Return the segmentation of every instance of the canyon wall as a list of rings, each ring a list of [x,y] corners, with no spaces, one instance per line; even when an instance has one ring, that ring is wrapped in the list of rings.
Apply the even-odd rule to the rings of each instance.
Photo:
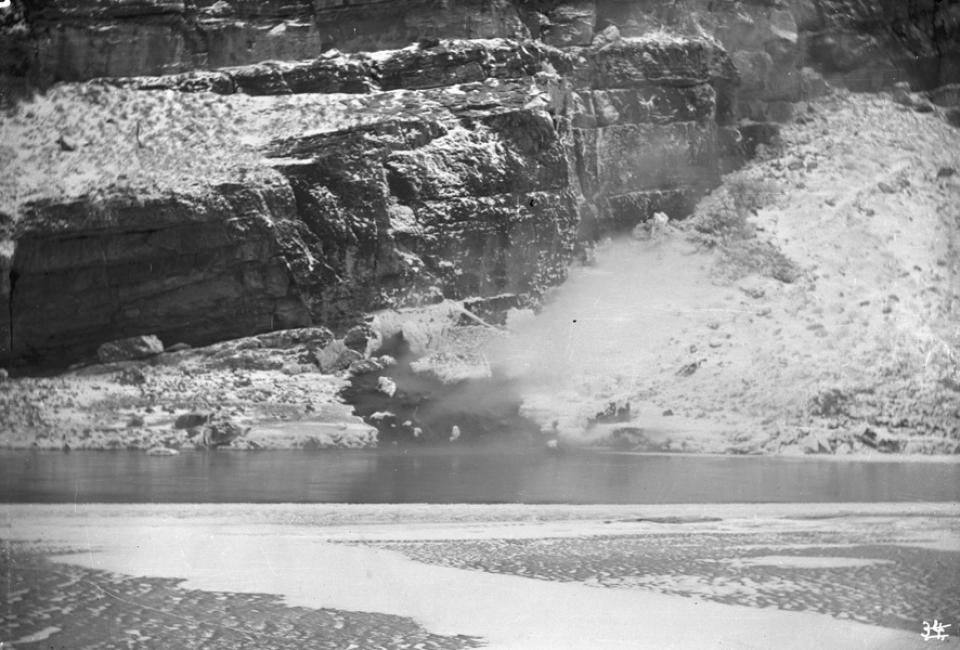
[[[262,61],[307,59],[332,49],[349,52],[395,49],[420,40],[506,38],[532,38],[560,48],[587,46],[604,28],[615,24],[626,38],[665,29],[686,34],[715,36],[731,53],[742,51],[737,64],[747,64],[758,87],[751,89],[784,100],[797,95],[796,63],[810,62],[853,89],[875,89],[904,79],[923,89],[960,81],[960,4],[954,0],[599,0],[271,0],[265,2],[194,0],[16,0],[0,14],[0,28],[4,33],[1,70],[7,85],[28,84],[41,87],[60,81],[81,81],[98,77],[157,75],[248,64]]]
[[[681,217],[719,177],[713,80],[724,51],[699,40],[632,39],[601,49],[570,54],[516,41],[453,42],[396,51],[374,62],[342,56],[325,60],[338,79],[365,66],[377,68],[365,83],[407,84],[415,88],[350,95],[350,113],[359,123],[267,139],[257,146],[258,168],[241,181],[194,183],[186,190],[174,182],[152,192],[125,190],[120,174],[74,197],[54,196],[24,203],[13,229],[15,246],[11,261],[9,357],[25,366],[55,365],[90,356],[104,340],[149,331],[165,341],[197,344],[267,330],[315,323],[348,327],[372,309],[414,305],[446,298],[510,296],[514,304],[529,304],[547,287],[558,283],[583,243],[603,233],[632,227],[659,209]],[[210,97],[189,83],[197,76],[111,80],[125,96]],[[290,88],[274,67],[256,66],[229,72],[251,86]],[[321,114],[327,100],[311,93],[307,109]],[[265,98],[268,120],[273,109],[271,94]],[[225,101],[239,94],[227,83]]]
[[[819,67],[832,80],[858,91],[875,91],[900,81],[909,82],[915,90],[926,90],[960,82],[960,3],[955,0],[818,0],[804,12],[800,25],[805,33],[805,47],[811,63]]]
[[[293,193],[287,187],[221,185],[199,195],[172,192],[162,196],[109,196],[92,206],[90,200],[48,201],[29,205],[17,238],[9,294],[12,356],[24,364],[36,365],[93,355],[104,340],[151,331],[160,335],[165,342],[204,341],[241,336],[248,332],[299,326],[310,321],[294,288],[272,230],[296,216]]]
[[[361,2],[342,0],[268,0],[264,2],[240,0],[42,0],[14,3],[22,22],[11,35],[7,47],[17,52],[6,65],[40,87],[57,81],[83,81],[91,78],[165,74],[255,63],[260,61],[308,59],[333,48],[348,52],[401,48],[422,38],[521,38],[529,36],[514,5],[507,0],[377,0]]]
[[[141,138],[162,106],[189,96],[230,108],[238,125],[256,114],[268,128],[235,126],[231,136],[206,149],[169,149],[176,168],[176,157],[237,157],[228,169],[152,181],[148,191],[132,184],[122,170],[67,193],[42,185],[6,196],[0,209],[0,363],[26,368],[61,365],[89,357],[103,341],[144,332],[192,344],[312,323],[348,328],[373,309],[414,305],[445,298],[508,296],[516,304],[533,304],[545,288],[563,280],[566,268],[585,244],[602,235],[627,230],[660,211],[682,219],[698,199],[793,114],[795,103],[823,91],[822,78],[806,65],[832,36],[851,29],[885,48],[894,48],[851,2],[663,2],[490,0],[320,1],[49,0],[15,3],[2,15],[4,98],[62,81],[60,114],[86,110],[69,89],[96,87],[121,110],[125,134],[136,128],[134,153],[152,150]],[[47,159],[78,159],[111,148],[103,135],[89,136],[58,117],[37,147]],[[285,127],[291,97],[298,97],[298,127]],[[854,63],[836,70],[821,61],[821,67],[853,79]],[[148,105],[134,121],[126,107]],[[337,104],[341,121],[322,117]],[[14,154],[10,166],[34,159]]]

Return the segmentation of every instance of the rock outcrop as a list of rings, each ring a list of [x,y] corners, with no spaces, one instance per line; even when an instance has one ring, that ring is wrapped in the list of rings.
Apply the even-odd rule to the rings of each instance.
[[[370,310],[473,297],[508,296],[519,305],[534,303],[545,288],[562,280],[568,263],[595,237],[632,228],[656,212],[683,218],[705,191],[777,132],[776,123],[790,118],[794,103],[820,90],[822,79],[806,66],[810,49],[839,29],[859,30],[888,47],[858,2],[681,2],[454,0],[441,4],[420,0],[352,2],[291,0],[258,3],[203,0],[19,0],[0,11],[3,97],[57,83],[49,97],[19,104],[8,120],[11,143],[0,152],[3,168],[23,170],[0,181],[0,363],[25,368],[66,364],[89,356],[106,340],[153,333],[165,341],[201,344],[278,329],[321,324],[346,330]],[[940,81],[952,75],[941,51]],[[922,7],[902,21],[921,21]]]
[[[937,0],[748,0],[744,1],[682,0],[666,3],[653,0],[454,0],[440,4],[424,0],[383,0],[347,1],[273,0],[260,3],[202,0],[47,0],[35,1],[15,0],[0,11],[0,28],[4,33],[0,74],[13,87],[106,77],[166,75],[252,64],[310,59],[325,51],[368,52],[401,48],[415,42],[435,43],[440,39],[533,39],[558,48],[587,47],[613,25],[626,37],[646,35],[665,29],[688,35],[709,35],[719,40],[744,69],[748,102],[789,102],[803,86],[802,65],[816,65],[853,89],[876,89],[905,79],[921,90],[960,81],[958,49],[960,18],[956,3]],[[775,115],[787,108],[780,104],[771,108]]]
[[[805,32],[806,50],[812,63],[816,64],[832,79],[842,82],[852,90],[871,91],[888,88],[898,81],[909,82],[915,90],[925,90],[960,81],[960,6],[955,2],[935,0],[816,0],[814,12],[808,7],[802,26]]]
[[[200,0],[44,0],[15,3],[27,24],[27,33],[18,34],[27,57],[20,64],[36,82],[80,81],[96,77],[158,75],[275,60],[304,60],[332,47],[346,52],[394,49],[425,38],[485,38],[529,36],[509,0],[456,0],[439,5],[425,0],[374,0],[365,2],[294,0],[251,2]]]
[[[295,101],[305,126],[335,103],[346,102],[353,124],[337,129],[337,119],[318,119],[318,130],[284,128],[276,94],[254,105],[240,92],[227,119],[242,121],[260,109],[275,125],[255,147],[242,149],[237,132],[214,144],[226,160],[233,146],[241,163],[191,170],[191,178],[170,165],[181,154],[145,115],[117,128],[135,130],[129,152],[146,173],[151,189],[134,186],[124,165],[94,182],[68,188],[73,196],[35,187],[40,197],[21,203],[13,232],[10,357],[19,365],[57,365],[91,355],[104,340],[143,333],[192,344],[317,323],[347,327],[371,309],[419,304],[439,299],[508,294],[528,302],[562,279],[581,242],[600,233],[631,226],[656,209],[682,216],[700,192],[718,181],[713,65],[725,54],[715,46],[696,40],[625,39],[606,47],[566,53],[527,41],[446,42],[364,57],[341,57],[330,64],[354,70],[361,59],[372,72],[364,86],[408,84],[416,88],[362,93],[345,100],[310,93]],[[158,89],[155,81],[132,79],[116,90],[102,83],[89,101],[114,106],[109,114],[128,114],[144,100],[195,96],[198,111],[206,111],[211,95]],[[111,145],[100,134],[75,134],[76,151],[53,150],[55,162],[110,153]],[[243,71],[249,80],[257,69],[269,77],[275,70],[261,66]],[[200,128],[222,128],[208,119]],[[196,155],[214,155],[208,146]]]
[[[23,377],[4,383],[5,372],[0,370],[0,447],[27,449],[143,449],[165,454],[175,450],[226,448],[243,450],[376,446],[378,431],[350,413],[352,408],[335,397],[346,385],[346,377],[324,373],[317,363],[317,353],[336,344],[329,329],[313,327],[282,330],[190,349],[175,345],[150,357],[87,366],[53,376]]]
[[[41,365],[68,362],[94,354],[101,343],[122,336],[150,333],[172,342],[206,343],[259,331],[307,324],[309,317],[297,295],[273,231],[285,220],[296,219],[294,197],[289,188],[220,185],[198,194],[171,192],[156,196],[114,194],[104,199],[46,200],[29,204],[18,227],[10,296],[11,356],[20,363]]]
[[[620,38],[588,53],[587,64],[572,75],[582,86],[573,90],[572,111],[574,163],[587,204],[581,223],[581,231],[589,237],[629,229],[661,210],[677,218],[688,215],[699,195],[719,181],[718,127],[717,99],[738,81],[726,52],[709,42],[691,39],[637,38]]]

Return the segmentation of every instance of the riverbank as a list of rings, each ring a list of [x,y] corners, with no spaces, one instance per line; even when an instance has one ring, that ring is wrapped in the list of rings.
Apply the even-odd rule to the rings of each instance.
[[[760,504],[644,506],[431,506],[69,505],[0,506],[4,555],[18,561],[3,564],[16,587],[13,607],[20,623],[4,635],[11,642],[45,632],[51,638],[82,638],[87,647],[104,640],[128,639],[156,648],[156,637],[213,647],[291,648],[290,639],[323,638],[332,648],[375,641],[384,648],[482,646],[507,649],[664,647],[689,648],[924,647],[922,620],[952,621],[960,543],[956,504]],[[109,617],[84,617],[88,604],[107,608]],[[106,621],[123,621],[122,631]],[[952,635],[944,647],[957,647]],[[46,596],[58,584],[56,598]]]
[[[276,340],[296,337],[298,330],[226,342],[202,348],[190,348],[162,353],[151,358],[85,366],[57,376],[15,378],[0,383],[0,408],[5,414],[0,426],[0,447],[58,450],[85,449],[140,449],[172,454],[180,450],[225,447],[235,449],[348,448],[376,446],[376,430],[357,417],[336,397],[347,383],[346,368],[364,355],[350,351],[325,332],[327,359],[317,360],[314,346]]]

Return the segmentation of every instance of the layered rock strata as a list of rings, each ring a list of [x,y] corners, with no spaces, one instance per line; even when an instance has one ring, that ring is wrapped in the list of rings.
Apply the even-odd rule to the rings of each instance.
[[[545,287],[558,282],[584,242],[635,226],[659,211],[678,218],[689,213],[698,197],[763,142],[776,137],[775,122],[790,119],[794,103],[819,91],[821,79],[805,66],[815,38],[849,28],[882,40],[857,2],[680,2],[466,0],[383,2],[234,2],[146,0],[50,0],[12,3],[2,14],[4,96],[57,82],[96,82],[59,86],[59,100],[19,105],[5,127],[12,136],[0,159],[11,172],[0,184],[0,297],[0,363],[28,367],[63,365],[87,357],[105,340],[146,333],[195,344],[310,323],[346,328],[372,309],[505,294],[518,304],[533,302]],[[94,129],[85,116],[94,104],[102,118]],[[911,24],[925,17],[923,7],[901,19]]]
[[[309,320],[291,280],[273,231],[296,217],[294,198],[288,187],[255,187],[221,184],[199,194],[171,192],[156,196],[117,194],[101,200],[46,201],[30,204],[20,225],[10,273],[11,356],[22,363],[43,365],[47,360],[71,360],[92,355],[100,344],[112,338],[150,332],[167,342],[202,341],[241,336],[250,332],[301,325]]]
[[[870,2],[847,0],[820,0],[816,3],[816,12],[808,10],[802,25],[806,34],[806,50],[812,63],[818,66],[832,79],[842,83],[853,90],[874,91],[889,87],[897,81],[909,82],[916,90],[926,90],[960,81],[960,6],[957,2],[937,0],[878,0]]]
[[[166,74],[267,61],[305,59],[332,47],[345,51],[392,50],[424,37],[464,39],[527,36],[513,5],[506,0],[462,0],[440,3],[428,0],[374,1],[366,2],[291,0],[261,2],[196,0],[49,0],[17,3],[31,32],[21,37],[31,45],[27,66],[37,82],[86,80],[90,78]]]
[[[222,118],[243,121],[254,114],[270,125],[253,146],[243,145],[244,130],[236,130],[196,150],[196,155],[214,155],[209,146],[236,148],[240,163],[193,171],[190,180],[167,167],[180,153],[164,145],[148,114],[131,119],[134,152],[152,184],[149,191],[133,187],[122,166],[111,176],[69,186],[70,195],[35,186],[27,195],[40,196],[17,205],[9,273],[11,326],[7,355],[18,364],[34,366],[74,361],[92,354],[103,340],[144,333],[193,344],[315,322],[347,327],[372,309],[475,296],[513,294],[525,303],[562,278],[582,239],[632,226],[659,209],[680,217],[718,177],[714,81],[726,54],[708,42],[686,39],[624,39],[608,46],[569,53],[526,41],[446,42],[371,56],[325,59],[329,69],[356,71],[359,60],[373,72],[363,87],[410,85],[414,88],[331,96],[310,93],[295,101],[299,125],[287,128],[277,94],[258,102],[240,98]],[[181,103],[182,77],[112,81],[86,99],[125,114],[146,101]],[[87,137],[82,131],[56,140],[55,161],[109,148],[102,133]],[[277,78],[273,66],[255,66],[228,74],[262,90]],[[189,93],[201,112],[216,95]],[[290,82],[275,84],[275,92],[291,92]],[[336,103],[340,114],[321,118]],[[247,96],[241,83],[230,96]]]

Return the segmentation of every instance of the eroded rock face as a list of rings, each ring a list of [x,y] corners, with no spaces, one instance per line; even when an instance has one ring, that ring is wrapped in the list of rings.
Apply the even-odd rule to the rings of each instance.
[[[619,38],[587,53],[587,62],[572,104],[573,158],[581,189],[590,207],[580,226],[589,237],[628,229],[650,218],[656,211],[665,211],[677,218],[687,215],[701,193],[718,182],[720,169],[717,147],[717,95],[736,84],[735,72],[725,75],[724,71],[731,70],[726,52],[704,41],[695,39]]]
[[[251,147],[216,141],[210,146],[243,149],[243,164],[183,187],[171,182],[148,191],[107,186],[68,196],[30,197],[0,226],[0,359],[27,366],[65,364],[90,354],[105,340],[146,333],[189,345],[307,325],[349,327],[369,310],[472,297],[511,295],[523,306],[559,280],[585,241],[635,227],[659,211],[676,218],[688,214],[699,197],[791,116],[793,103],[822,89],[806,58],[818,37],[840,33],[877,40],[864,6],[840,0],[725,3],[697,0],[670,3],[615,0],[452,0],[441,8],[426,0],[356,2],[279,0],[264,3],[160,0],[47,0],[15,3],[3,13],[3,77],[9,87],[93,78],[145,98],[195,92],[207,104],[255,94],[258,105],[239,103],[220,119],[246,120],[251,111],[298,123]],[[82,157],[93,140],[59,132],[60,154]],[[283,104],[283,97],[344,93],[342,100]],[[334,101],[349,107],[333,123],[325,116]],[[153,146],[136,122],[135,151]],[[831,64],[849,72],[859,64],[839,57]],[[258,139],[237,127],[229,137]],[[649,35],[663,25],[673,34]]]
[[[262,146],[263,170],[242,180],[144,194],[112,188],[70,199],[45,198],[24,204],[16,229],[16,251],[9,262],[16,285],[7,302],[13,314],[11,355],[20,366],[66,364],[93,353],[104,340],[150,331],[165,340],[197,345],[277,329],[323,323],[335,326],[349,324],[371,309],[506,292],[532,296],[560,279],[577,246],[579,184],[569,164],[560,115],[546,111],[532,76],[490,84],[456,85],[437,90],[415,90],[401,96],[365,95],[367,119],[354,127],[273,139]],[[512,43],[518,74],[526,69],[536,49]],[[507,45],[498,41],[484,64],[494,66]],[[460,49],[441,48],[440,55]]]
[[[830,75],[854,90],[871,91],[890,87],[897,81],[907,81],[918,91],[960,81],[960,11],[955,3],[935,0],[817,0],[817,19],[811,18],[806,26],[809,33],[807,39],[810,59]]]
[[[292,193],[289,189],[221,186],[206,193],[154,196],[113,196],[103,201],[89,198],[66,202],[46,201],[30,205],[19,227],[11,277],[15,279],[9,302],[12,334],[11,357],[20,364],[57,365],[92,355],[105,340],[148,332],[168,341],[207,342],[266,330],[307,324],[309,320],[272,232],[276,224],[296,217]]]
[[[447,41],[373,55],[324,57],[308,65],[259,64],[243,68],[114,82],[137,89],[137,97],[180,91],[210,90],[267,95],[257,110],[269,110],[278,95],[326,88],[298,72],[325,69],[328,79],[353,79],[357,90],[398,88],[393,92],[355,92],[356,122],[339,129],[321,120],[319,130],[296,130],[258,145],[258,170],[234,181],[198,179],[187,188],[146,192],[105,188],[70,198],[50,196],[21,205],[9,277],[17,279],[8,301],[12,318],[9,356],[20,366],[65,364],[92,354],[104,340],[144,333],[194,345],[278,329],[311,325],[348,326],[373,309],[416,305],[441,299],[510,294],[527,304],[561,279],[582,243],[604,232],[628,228],[659,210],[681,217],[704,190],[717,182],[716,86],[737,82],[723,50],[697,39],[624,39],[603,46],[559,51],[531,41]],[[84,155],[85,139],[71,154]],[[328,110],[308,102],[302,110]]]
[[[559,274],[573,253],[577,218],[576,189],[570,177],[563,143],[550,114],[542,110],[522,107],[528,96],[520,83],[494,88],[418,95],[416,101],[443,106],[433,117],[387,119],[371,126],[273,142],[269,151],[271,163],[291,182],[301,218],[299,230],[281,238],[295,282],[303,290],[313,317],[322,322],[345,322],[372,308],[411,304],[442,296],[454,298],[505,291],[530,292],[536,290],[537,273]],[[304,246],[321,265],[310,265],[301,253]]]
[[[803,58],[796,16],[799,12],[779,2],[751,1],[740,3],[719,3],[708,0],[685,0],[669,3],[651,1],[629,2],[622,0],[598,1],[598,24],[613,24],[624,37],[640,36],[667,27],[672,31],[693,36],[706,32],[712,35],[730,55],[739,83],[735,85],[717,83],[720,123],[728,123],[736,119],[749,119],[755,121],[777,121],[787,118],[785,106],[804,98],[800,74]],[[728,72],[714,76],[725,79],[734,76]]]
[[[43,0],[17,3],[32,32],[21,39],[30,75],[39,83],[141,75],[157,75],[267,61],[307,59],[331,48],[352,52],[399,48],[421,39],[523,37],[529,35],[512,3],[507,0],[455,0],[440,7],[428,0],[374,0],[365,2],[294,0],[258,2],[200,0],[186,2],[175,0],[109,1],[101,0]]]
[[[259,3],[218,0],[123,0],[16,0],[0,13],[3,61],[0,70],[12,87],[25,78],[38,85],[103,77],[162,75],[262,63],[311,59],[323,51],[362,52],[401,48],[415,42],[434,43],[439,39],[534,39],[557,48],[587,47],[610,26],[616,26],[624,37],[642,36],[664,29],[689,35],[710,33],[745,67],[745,116],[783,115],[786,103],[804,91],[797,71],[808,61],[854,89],[871,90],[905,79],[921,90],[960,80],[960,22],[955,3],[936,0],[747,0],[743,2],[631,0],[453,0],[439,5],[428,0],[323,0],[275,0]],[[351,73],[343,79],[330,78],[330,70],[309,66],[294,73],[298,84],[356,89]],[[218,82],[223,81],[205,77],[202,83]],[[420,66],[425,79],[430,76],[426,67]]]

